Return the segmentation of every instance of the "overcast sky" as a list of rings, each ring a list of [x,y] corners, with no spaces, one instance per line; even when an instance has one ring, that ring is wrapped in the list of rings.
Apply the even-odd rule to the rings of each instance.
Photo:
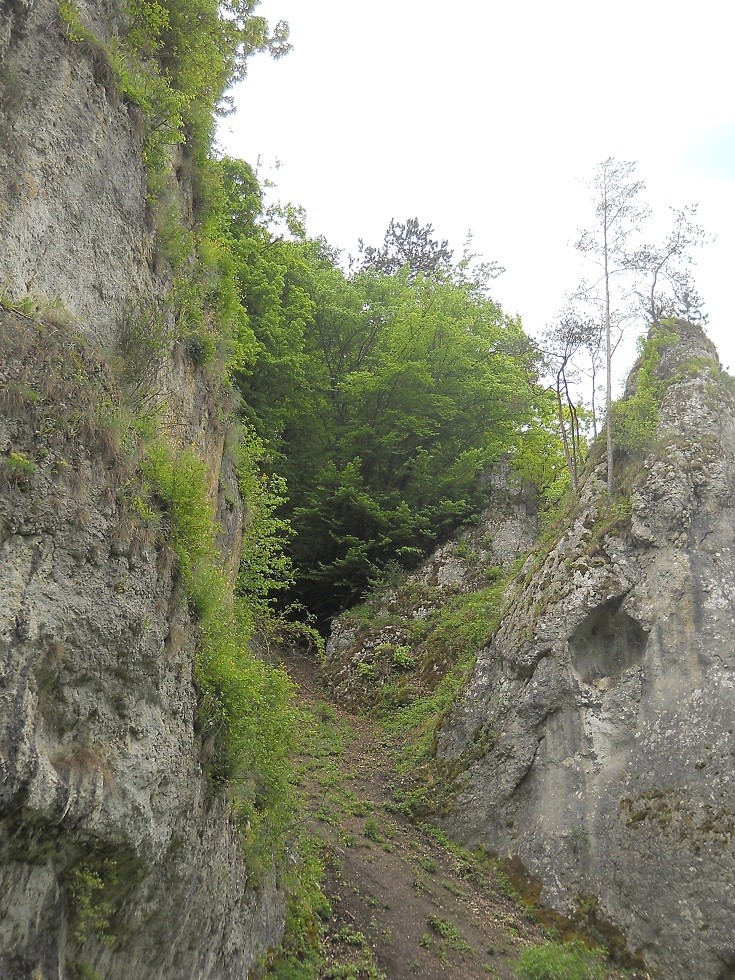
[[[571,246],[579,228],[591,223],[592,209],[585,183],[605,157],[637,161],[650,203],[666,214],[668,206],[699,203],[699,220],[717,240],[701,253],[695,275],[710,317],[708,330],[726,366],[735,371],[735,324],[730,293],[735,253],[735,113],[731,10],[722,0],[700,0],[697,5],[671,0],[619,0],[614,5],[573,0],[512,2],[409,0],[262,0],[258,13],[290,22],[293,51],[278,63],[258,55],[236,93],[237,114],[222,121],[219,140],[224,151],[255,163],[278,183],[277,197],[306,207],[309,234],[322,234],[333,244],[354,254],[358,238],[378,245],[391,218],[419,217],[459,251],[469,229],[474,233],[474,248],[507,268],[492,292],[508,313],[520,313],[527,331],[537,333],[551,320],[580,277],[579,257]]]

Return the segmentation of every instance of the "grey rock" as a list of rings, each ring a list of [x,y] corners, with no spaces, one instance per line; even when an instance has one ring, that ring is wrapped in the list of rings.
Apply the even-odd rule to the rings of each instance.
[[[72,386],[80,383],[78,407],[83,414],[116,393],[102,364],[64,329],[39,328],[11,314],[0,314],[0,391],[3,433],[16,459],[32,461],[29,471],[8,469],[9,455],[0,460],[0,917],[0,963],[8,965],[3,977],[69,976],[72,963],[84,963],[106,977],[243,977],[263,952],[279,941],[284,925],[284,899],[271,878],[260,880],[249,870],[229,799],[211,788],[207,776],[207,748],[196,728],[197,688],[192,674],[197,639],[169,546],[128,509],[120,490],[127,464],[113,448],[102,452],[86,428],[77,427]],[[80,890],[85,888],[108,927],[80,917]],[[60,345],[72,368],[65,378],[55,361]],[[53,364],[53,391],[37,401]],[[231,528],[227,539],[237,555],[240,540]],[[211,448],[213,467],[220,437]]]
[[[641,954],[658,976],[672,978],[729,978],[735,968],[735,778],[735,388],[731,379],[721,373],[714,349],[699,328],[677,322],[678,343],[664,349],[658,371],[667,382],[654,449],[643,459],[625,463],[638,469],[630,499],[631,517],[603,527],[610,514],[604,483],[604,465],[586,475],[578,509],[549,553],[530,559],[509,595],[503,620],[490,646],[481,652],[470,684],[449,718],[439,741],[439,758],[459,759],[481,724],[497,733],[494,745],[483,758],[471,762],[459,786],[456,804],[446,827],[461,840],[519,858],[543,884],[542,900],[570,914],[589,896],[596,896],[597,914],[624,931],[629,951]]]
[[[0,292],[14,300],[60,301],[72,319],[68,326],[38,328],[23,317],[0,312],[0,974],[3,978],[70,977],[86,966],[106,978],[240,978],[256,968],[262,952],[281,941],[285,902],[273,876],[257,876],[248,866],[230,800],[206,779],[211,747],[196,728],[197,688],[193,672],[197,639],[170,549],[125,508],[121,489],[132,473],[116,449],[105,444],[94,425],[93,398],[119,399],[107,366],[134,311],[159,306],[170,285],[170,271],[158,256],[142,158],[142,127],[138,111],[121,99],[93,46],[70,42],[64,35],[55,0],[0,0]],[[153,390],[168,437],[179,447],[193,447],[202,458],[221,526],[220,545],[231,576],[239,562],[244,517],[233,466],[225,451],[227,408],[177,345],[166,344],[153,368]],[[88,0],[77,5],[85,22],[103,39],[120,31],[123,5],[117,0]],[[191,189],[180,186],[184,214],[190,209]],[[77,367],[78,378],[62,380],[62,365]],[[89,898],[92,918],[80,912]]]
[[[161,296],[165,293],[166,277],[157,266],[152,222],[147,203],[146,177],[141,155],[141,124],[137,109],[126,104],[106,82],[100,66],[84,45],[65,39],[54,0],[13,0],[8,9],[7,16],[0,16],[0,202],[0,287],[16,300],[29,294],[47,301],[59,301],[102,341],[113,342],[117,325],[130,309],[131,297]],[[79,6],[90,25],[113,30],[112,12],[120,6],[91,3]]]

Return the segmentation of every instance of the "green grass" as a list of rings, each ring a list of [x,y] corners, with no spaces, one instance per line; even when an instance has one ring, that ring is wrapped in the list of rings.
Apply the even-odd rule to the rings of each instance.
[[[605,969],[600,957],[586,948],[579,942],[561,944],[547,943],[531,947],[523,951],[518,961],[517,976],[523,980],[602,980],[605,975]]]

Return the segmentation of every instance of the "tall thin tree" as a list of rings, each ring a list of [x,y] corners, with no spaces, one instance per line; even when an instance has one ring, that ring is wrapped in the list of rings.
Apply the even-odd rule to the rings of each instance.
[[[644,183],[634,178],[636,163],[628,161],[617,161],[611,156],[597,166],[591,185],[595,207],[595,224],[589,229],[582,231],[576,246],[581,253],[592,258],[600,269],[601,275],[598,281],[601,288],[605,342],[606,396],[607,484],[610,495],[614,490],[614,445],[612,421],[612,359],[614,351],[613,323],[621,311],[626,290],[615,288],[614,281],[620,280],[622,274],[633,270],[631,238],[650,214],[648,208],[639,203],[639,196],[644,187]]]

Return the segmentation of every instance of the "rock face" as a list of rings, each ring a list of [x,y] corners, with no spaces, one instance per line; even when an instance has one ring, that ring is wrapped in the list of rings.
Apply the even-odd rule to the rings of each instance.
[[[192,673],[197,639],[171,549],[134,507],[135,469],[114,426],[121,395],[107,365],[131,308],[161,299],[168,282],[157,267],[136,114],[108,86],[92,49],[65,39],[53,0],[0,0],[0,287],[12,298],[60,299],[73,321],[53,310],[41,321],[0,310],[0,975],[11,980],[34,977],[238,978],[247,975],[267,948],[280,942],[285,903],[273,880],[250,873],[228,798],[207,780],[209,748],[195,726],[198,694]],[[179,445],[195,448],[205,463],[212,499],[219,502],[220,542],[233,574],[239,561],[243,516],[232,465],[226,461],[224,413],[203,372],[176,350],[158,377],[167,402],[164,420]],[[98,34],[115,31],[116,2],[87,3],[79,9]]]
[[[283,927],[283,900],[271,881],[257,883],[246,867],[241,839],[226,798],[212,792],[206,777],[207,750],[196,730],[197,691],[192,677],[196,639],[170,546],[129,505],[124,487],[135,487],[135,466],[100,418],[117,394],[103,362],[69,327],[40,326],[9,313],[0,315],[0,795],[0,960],[3,977],[75,976],[84,964],[106,977],[241,977],[266,947],[277,942]]]
[[[136,108],[126,105],[109,84],[100,60],[88,46],[65,39],[55,0],[0,0],[0,242],[0,287],[14,298],[29,292],[48,301],[59,300],[102,340],[112,340],[120,317],[131,307],[131,298],[164,294],[164,280],[155,273],[154,232],[146,208],[146,178],[141,153],[141,121]],[[117,3],[98,1],[78,4],[82,16],[103,37],[116,29]]]
[[[665,382],[657,433],[645,457],[620,455],[627,494],[611,504],[604,489],[604,463],[587,474],[579,505],[553,549],[528,561],[511,594],[500,628],[489,646],[481,652],[469,686],[447,722],[438,745],[441,759],[458,759],[480,728],[493,730],[492,748],[468,768],[446,826],[461,839],[516,857],[543,883],[542,899],[566,912],[585,907],[624,931],[630,952],[641,954],[656,974],[673,979],[735,977],[735,405],[735,384],[721,372],[714,348],[699,329],[677,320],[672,327],[677,337],[663,348],[656,375]]]

